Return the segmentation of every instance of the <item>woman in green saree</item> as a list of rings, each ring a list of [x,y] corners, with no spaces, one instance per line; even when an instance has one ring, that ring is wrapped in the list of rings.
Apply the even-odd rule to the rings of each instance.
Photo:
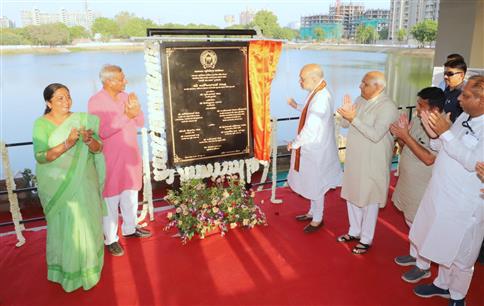
[[[47,239],[46,256],[48,268],[48,280],[61,284],[65,291],[70,292],[82,287],[86,291],[98,283],[103,265],[104,247],[103,242],[102,219],[105,206],[101,193],[104,179],[104,158],[102,154],[102,144],[98,135],[99,119],[95,116],[84,113],[70,113],[72,102],[67,86],[55,83],[45,87],[44,96],[46,107],[45,114],[35,121],[33,133],[34,152],[37,163],[36,168],[39,195],[47,222]]]

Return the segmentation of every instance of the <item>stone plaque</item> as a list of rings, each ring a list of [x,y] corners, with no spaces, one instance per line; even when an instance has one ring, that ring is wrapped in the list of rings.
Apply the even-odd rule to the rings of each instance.
[[[161,50],[165,112],[166,132],[168,147],[168,165],[172,167],[206,163],[218,161],[248,158],[253,156],[249,104],[247,62],[247,52],[248,44],[244,42],[166,42],[161,44]]]

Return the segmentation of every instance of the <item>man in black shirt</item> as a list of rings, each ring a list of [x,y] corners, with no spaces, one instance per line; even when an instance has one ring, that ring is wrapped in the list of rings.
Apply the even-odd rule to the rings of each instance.
[[[450,118],[452,122],[463,112],[462,108],[460,106],[458,99],[457,99],[461,92],[464,85],[464,79],[467,68],[466,63],[462,60],[457,59],[447,61],[444,65],[444,79],[446,86],[444,92],[446,100],[444,104],[444,113],[451,113]]]

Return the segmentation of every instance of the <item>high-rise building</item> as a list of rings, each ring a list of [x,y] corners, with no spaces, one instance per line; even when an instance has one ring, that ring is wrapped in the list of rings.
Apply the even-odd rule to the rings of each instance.
[[[239,24],[244,25],[246,25],[250,23],[254,20],[256,14],[257,13],[253,10],[246,9],[246,10],[240,13]]]
[[[340,3],[338,0],[335,5],[330,5],[329,14],[334,16],[341,15],[343,20],[343,36],[347,38],[353,38],[355,31],[355,25],[354,21],[362,16],[364,12],[364,5],[360,3],[353,2],[347,3]]]
[[[92,24],[96,18],[101,17],[101,14],[88,9],[84,11],[69,11],[62,9],[57,13],[52,13],[42,12],[37,9],[33,9],[29,11],[21,11],[21,19],[23,26],[36,25],[48,24],[53,23],[62,23],[68,26],[82,26],[87,29],[91,28]]]
[[[13,28],[15,27],[15,23],[11,20],[5,16],[1,17],[0,18],[0,28]]]
[[[402,29],[409,30],[416,24],[424,20],[438,20],[438,11],[440,0],[391,0],[390,11],[389,38],[393,40],[397,39],[397,33]]]

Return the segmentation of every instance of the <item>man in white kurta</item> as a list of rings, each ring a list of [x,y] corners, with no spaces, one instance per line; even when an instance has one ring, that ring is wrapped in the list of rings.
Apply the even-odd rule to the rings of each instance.
[[[394,142],[393,138],[389,131],[390,125],[399,118],[397,108],[391,99],[383,93],[385,86],[385,78],[383,72],[373,71],[366,74],[362,80],[360,86],[361,96],[356,99],[354,105],[348,95],[344,97],[343,106],[337,110],[344,119],[341,125],[349,126],[346,149],[346,155],[342,186],[341,197],[347,200],[347,207],[350,226],[347,234],[338,237],[338,242],[347,242],[359,239],[359,243],[351,250],[355,254],[361,254],[366,253],[372,243],[378,214],[378,208],[386,206],[390,175],[391,163],[393,154]]]
[[[434,165],[432,176],[417,213],[410,231],[410,239],[415,245],[420,256],[439,264],[438,276],[432,284],[417,286],[414,290],[415,294],[422,297],[438,296],[451,298],[450,305],[465,305],[464,299],[469,288],[473,272],[473,267],[478,255],[484,235],[484,200],[479,190],[483,187],[475,171],[477,161],[482,160],[484,155],[484,76],[476,76],[470,78],[459,97],[460,106],[465,110],[456,120],[452,127],[449,117],[433,113],[424,113],[422,120],[428,131],[436,138],[431,141],[431,146],[439,152]]]
[[[333,113],[333,102],[324,82],[322,69],[317,64],[310,64],[303,67],[300,73],[300,86],[309,92],[305,102],[301,106],[292,99],[287,100],[289,104],[302,112],[299,131],[295,139],[288,145],[288,149],[292,151],[291,158],[291,165],[288,176],[288,183],[292,190],[311,201],[310,210],[304,215],[296,217],[297,221],[313,220],[305,227],[304,232],[313,232],[323,225],[324,196],[327,191],[340,185],[342,172],[338,156],[338,150],[336,146]]]

